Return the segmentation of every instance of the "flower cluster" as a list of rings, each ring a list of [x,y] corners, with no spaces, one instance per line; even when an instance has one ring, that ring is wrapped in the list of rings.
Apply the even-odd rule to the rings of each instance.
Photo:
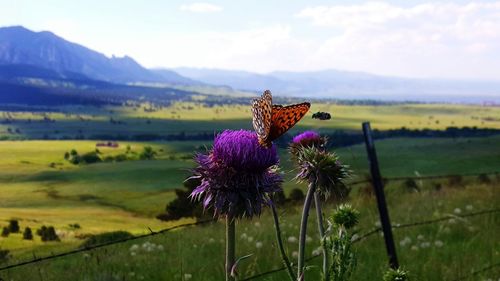
[[[194,170],[194,177],[201,179],[201,184],[193,190],[190,197],[203,201],[203,208],[213,208],[215,216],[228,216],[236,218],[245,217],[251,218],[255,215],[260,215],[263,206],[270,203],[270,196],[275,192],[281,191],[282,177],[276,172],[275,168],[279,161],[276,147],[266,148],[259,145],[257,135],[253,132],[244,130],[232,131],[227,130],[216,136],[213,147],[207,154],[199,154],[194,158],[198,166]]]

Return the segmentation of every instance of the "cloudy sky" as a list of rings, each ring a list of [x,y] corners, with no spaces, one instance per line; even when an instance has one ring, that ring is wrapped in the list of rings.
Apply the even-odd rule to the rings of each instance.
[[[147,67],[174,67],[185,66],[248,70],[262,73],[278,70],[304,71],[330,68],[408,77],[425,77],[465,79],[500,80],[500,1],[371,1],[291,1],[287,0],[267,1],[239,1],[223,0],[202,2],[173,0],[169,1],[159,0],[140,1],[136,0],[96,0],[76,1],[54,0],[0,0],[0,26],[21,25],[37,31],[49,30],[71,41],[79,43],[108,55],[129,55]]]

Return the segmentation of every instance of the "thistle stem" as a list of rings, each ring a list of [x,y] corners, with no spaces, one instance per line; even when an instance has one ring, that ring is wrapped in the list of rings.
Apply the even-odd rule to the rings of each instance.
[[[226,272],[225,271],[226,277],[226,281],[232,281],[236,280],[232,276],[231,274],[232,268],[235,263],[235,221],[232,217],[228,215],[226,218],[226,262],[225,266]]]
[[[318,226],[318,231],[320,235],[321,243],[323,251],[323,280],[329,280],[328,261],[328,253],[326,245],[324,240],[325,238],[325,234],[323,216],[321,206],[321,201],[320,196],[318,192],[314,192],[314,198],[316,210]]]
[[[292,281],[296,281],[297,280],[293,271],[290,261],[287,256],[283,245],[280,228],[278,215],[274,204],[271,204],[271,208],[273,216],[276,233],[276,238],[283,262],[285,265],[287,269],[289,276]]]
[[[309,185],[308,190],[304,204],[302,215],[300,232],[299,241],[298,267],[298,278],[303,281],[303,274],[305,259],[305,246],[306,240],[307,226],[308,218],[312,200],[316,189],[316,177],[311,177]]]

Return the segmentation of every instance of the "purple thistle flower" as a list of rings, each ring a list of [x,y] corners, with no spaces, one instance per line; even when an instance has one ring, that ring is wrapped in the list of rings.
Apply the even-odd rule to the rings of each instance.
[[[298,135],[293,138],[292,142],[296,144],[302,144],[305,142],[317,141],[321,140],[321,137],[317,132],[313,131],[306,131]]]
[[[298,152],[299,154],[303,147],[315,147],[320,149],[324,149],[326,142],[326,138],[320,136],[317,132],[313,131],[306,131],[294,137],[289,147],[289,150],[295,161],[298,156]]]
[[[190,196],[195,199],[202,201],[205,209],[214,208],[214,215],[237,217],[252,217],[261,213],[262,206],[270,204],[270,195],[275,192],[281,191],[282,178],[273,168],[280,162],[275,147],[265,148],[259,145],[257,135],[253,132],[244,130],[234,131],[227,130],[216,136],[213,147],[207,154],[197,154],[194,161],[199,165],[194,170],[194,177],[201,178],[201,184],[193,190]]]

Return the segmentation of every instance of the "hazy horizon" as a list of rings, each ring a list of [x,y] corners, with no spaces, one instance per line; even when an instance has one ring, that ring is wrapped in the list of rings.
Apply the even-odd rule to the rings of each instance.
[[[500,11],[500,1],[436,1],[423,3],[419,1],[338,1],[333,5],[323,1],[279,1],[271,3],[240,3],[224,0],[202,2],[188,1],[151,1],[146,4],[132,1],[109,1],[102,3],[95,0],[83,3],[78,3],[54,0],[41,2],[30,0],[12,2],[0,0],[0,26],[20,25],[35,31],[50,31],[66,39],[103,53],[108,56],[130,56],[147,68],[171,68],[184,67],[209,68],[249,71],[263,74],[275,71],[315,71],[329,69],[369,73],[386,76],[462,80],[500,80],[500,54],[494,50],[500,49],[500,17],[496,16]]]

